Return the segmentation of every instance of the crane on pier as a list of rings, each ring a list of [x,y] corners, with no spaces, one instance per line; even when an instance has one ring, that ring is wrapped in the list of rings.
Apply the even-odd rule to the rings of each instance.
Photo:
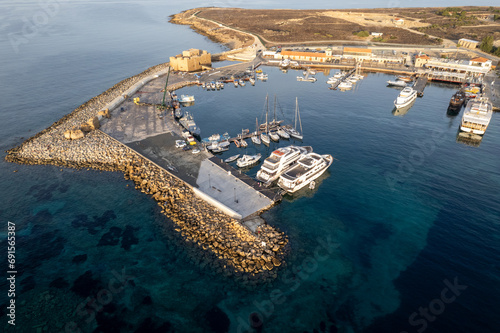
[[[167,106],[165,102],[167,90],[168,83],[170,71],[171,71],[170,66],[169,66],[165,85],[164,90],[163,98],[162,100],[161,107],[163,108],[167,108]]]

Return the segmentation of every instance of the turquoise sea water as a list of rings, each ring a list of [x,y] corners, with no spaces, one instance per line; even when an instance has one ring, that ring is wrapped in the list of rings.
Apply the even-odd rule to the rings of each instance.
[[[290,239],[290,255],[276,282],[249,290],[218,273],[192,263],[193,248],[186,248],[152,199],[137,191],[120,174],[42,166],[23,166],[4,162],[5,152],[118,81],[135,74],[188,47],[198,47],[214,52],[224,49],[184,27],[167,24],[169,14],[201,5],[197,2],[167,5],[159,2],[98,3],[80,2],[72,4],[61,1],[50,21],[15,52],[9,39],[40,11],[39,3],[3,7],[7,18],[1,30],[0,114],[1,182],[0,219],[2,236],[0,246],[6,248],[7,220],[17,224],[17,332],[33,332],[38,324],[51,332],[73,331],[72,321],[84,332],[243,332],[250,327],[249,316],[254,313],[255,332],[496,332],[500,326],[497,309],[500,302],[500,194],[500,119],[496,113],[479,148],[455,142],[461,114],[453,118],[446,115],[447,104],[456,87],[431,83],[405,116],[393,116],[392,103],[399,91],[384,86],[390,75],[370,73],[350,92],[330,91],[325,83],[328,75],[318,74],[318,83],[296,82],[297,72],[284,73],[274,68],[263,68],[271,75],[268,81],[236,88],[229,85],[221,92],[209,92],[196,87],[183,88],[179,93],[195,94],[196,104],[190,108],[204,136],[227,131],[235,136],[242,128],[254,129],[256,116],[261,118],[266,94],[270,96],[271,110],[275,93],[286,117],[291,121],[298,96],[305,136],[303,144],[312,146],[317,153],[330,153],[337,159],[313,189],[288,198],[263,215],[267,221],[287,233]],[[6,322],[7,283],[1,286],[1,331],[15,331]],[[269,148],[249,146],[248,151],[269,154],[271,149],[288,143],[282,142]],[[242,151],[233,146],[225,156]]]

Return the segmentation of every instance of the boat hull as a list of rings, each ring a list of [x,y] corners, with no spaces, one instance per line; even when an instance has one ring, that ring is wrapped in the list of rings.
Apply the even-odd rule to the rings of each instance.
[[[322,168],[318,170],[313,174],[305,181],[298,183],[297,184],[298,180],[294,181],[293,183],[293,187],[287,186],[283,178],[280,177],[280,180],[278,181],[278,185],[284,190],[288,193],[294,193],[307,186],[313,181],[320,177],[331,165],[333,161],[333,157],[331,155],[327,154],[328,155],[322,155],[322,156],[325,160],[327,162]]]

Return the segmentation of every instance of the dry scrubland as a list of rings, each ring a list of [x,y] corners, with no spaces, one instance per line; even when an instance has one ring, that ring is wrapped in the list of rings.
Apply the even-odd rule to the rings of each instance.
[[[443,39],[457,40],[463,38],[480,40],[487,35],[493,35],[496,39],[500,39],[500,7],[456,7],[454,11],[449,12],[444,8],[405,8],[383,9],[334,10],[257,10],[233,8],[198,8],[185,11],[172,17],[172,23],[192,25],[195,30],[229,46],[239,47],[252,42],[251,39],[246,39],[235,31],[222,28],[214,21],[244,31],[259,35],[267,45],[286,43],[337,41],[357,41],[424,45],[441,44]],[[361,31],[384,33],[382,38],[360,37],[355,34]],[[394,21],[395,18],[402,18],[405,22],[398,26]],[[485,19],[480,17],[484,15],[490,15]],[[228,45],[228,41],[233,41],[233,45]]]

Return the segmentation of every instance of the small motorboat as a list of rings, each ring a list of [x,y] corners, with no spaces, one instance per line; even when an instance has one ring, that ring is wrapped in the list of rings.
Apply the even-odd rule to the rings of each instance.
[[[351,89],[353,85],[352,84],[351,82],[346,81],[342,81],[338,86],[339,89]]]
[[[270,131],[269,134],[270,139],[276,142],[278,142],[280,137],[277,132],[273,131]]]
[[[240,79],[238,82],[240,86],[245,86],[245,83],[243,79]]]
[[[194,102],[195,100],[195,99],[193,95],[181,95],[179,101],[182,103],[187,103]]]
[[[260,134],[260,139],[264,144],[269,145],[270,143],[270,139],[269,135],[263,132],[263,133]]]
[[[240,156],[240,154],[237,154],[225,159],[224,162],[226,163],[230,163],[236,161]]]
[[[407,83],[405,81],[401,80],[397,79],[399,80],[393,81],[391,80],[387,81],[387,85],[389,86],[404,87],[402,88],[406,87]]]
[[[248,144],[245,140],[241,139],[239,142],[241,147],[244,148],[245,148],[249,145]]]
[[[277,130],[277,134],[282,138],[285,139],[289,139],[290,137],[289,133],[286,132],[283,128],[279,127]]]
[[[260,160],[261,156],[261,154],[259,153],[255,155],[244,155],[237,160],[237,162],[236,162],[238,167],[242,168],[250,166],[256,163]]]
[[[233,83],[235,88],[236,87],[237,88],[239,84],[239,81],[238,80],[234,80]]]

